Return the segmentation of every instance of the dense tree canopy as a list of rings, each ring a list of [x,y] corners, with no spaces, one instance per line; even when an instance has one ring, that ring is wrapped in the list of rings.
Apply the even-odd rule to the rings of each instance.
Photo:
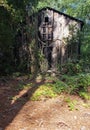
[[[90,50],[89,52],[90,46],[90,5],[90,0],[63,0],[65,1],[61,0],[38,0],[0,0],[0,60],[0,71],[7,73],[16,68],[14,68],[16,62],[14,58],[13,51],[13,49],[15,45],[18,46],[20,45],[20,40],[18,40],[21,33],[22,31],[23,37],[27,35],[27,41],[23,40],[22,39],[22,43],[24,42],[28,42],[28,47],[31,47],[31,51],[32,49],[33,51],[34,40],[36,39],[35,34],[36,28],[34,25],[34,29],[28,22],[28,17],[34,13],[35,13],[40,9],[49,5],[51,7],[75,17],[84,21],[84,29],[83,27],[84,33],[82,34],[83,36],[83,40],[81,36],[82,44],[81,48],[82,50],[82,59],[87,59],[87,60],[89,64],[90,54]],[[30,57],[29,55],[29,60],[32,59],[31,55]],[[31,53],[30,55],[34,53],[32,51],[29,53]],[[32,36],[34,37],[33,40],[31,40]],[[21,67],[21,63],[18,67],[19,68]],[[29,52],[25,52],[27,56],[28,53]],[[16,37],[18,34],[18,38]],[[34,63],[30,63],[28,64],[32,64]],[[35,53],[34,56],[36,55]],[[24,64],[23,62],[22,64]],[[30,51],[30,48],[29,49]]]

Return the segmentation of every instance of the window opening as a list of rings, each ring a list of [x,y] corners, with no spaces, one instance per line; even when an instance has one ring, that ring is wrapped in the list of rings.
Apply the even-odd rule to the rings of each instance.
[[[48,40],[51,40],[52,38],[51,34],[48,34]]]
[[[43,33],[46,33],[46,27],[43,27]]]
[[[46,40],[46,34],[43,34],[43,40]]]
[[[45,17],[45,21],[46,23],[49,22],[49,18],[47,17]]]

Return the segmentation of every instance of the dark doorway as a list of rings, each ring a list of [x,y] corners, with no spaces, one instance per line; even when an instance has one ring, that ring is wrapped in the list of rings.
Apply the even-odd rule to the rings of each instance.
[[[52,47],[44,47],[43,52],[44,53],[46,60],[47,58],[48,64],[48,68],[49,70],[52,66],[51,67],[52,63]]]

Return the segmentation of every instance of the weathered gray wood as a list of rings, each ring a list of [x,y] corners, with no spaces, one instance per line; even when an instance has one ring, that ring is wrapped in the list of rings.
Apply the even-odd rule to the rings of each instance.
[[[65,63],[68,59],[69,58],[71,58],[71,60],[74,56],[73,51],[78,57],[78,37],[75,44],[71,45],[70,44],[71,48],[67,47],[68,43],[69,44],[71,43],[67,41],[72,41],[74,36],[77,35],[78,30],[80,30],[81,24],[81,23],[70,18],[64,15],[54,11],[54,10],[45,9],[41,11],[40,10],[38,17],[39,15],[39,32],[42,43],[41,44],[44,42],[46,43],[46,46],[52,46],[52,52],[51,57],[52,61],[51,65],[54,70],[59,62],[59,64],[61,64]],[[48,35],[50,33],[52,32],[52,40],[50,41],[49,42]],[[45,21],[45,17],[48,17],[49,20],[46,24]],[[43,32],[43,26],[46,27],[46,32]],[[51,30],[50,32],[49,32],[50,28]],[[69,50],[66,49],[70,48],[69,49]],[[51,28],[50,27],[51,25]]]

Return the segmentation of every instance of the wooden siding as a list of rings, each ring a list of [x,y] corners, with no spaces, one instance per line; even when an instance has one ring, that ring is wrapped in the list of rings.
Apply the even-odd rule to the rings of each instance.
[[[71,44],[66,40],[71,41],[73,40],[73,36],[77,35],[78,29],[79,31],[81,27],[81,23],[76,20],[74,20],[70,18],[66,15],[66,16],[55,11],[51,9],[51,10],[47,8],[48,9],[41,10],[38,15],[38,23],[39,33],[39,37],[41,41],[42,46],[44,43],[44,48],[47,47],[52,47],[51,56],[51,63],[50,63],[52,68],[56,68],[57,64],[61,64],[65,63],[70,57],[71,59],[76,58],[73,56],[77,55],[78,57],[78,36],[76,41],[76,42],[72,44]],[[46,20],[45,22],[45,18],[47,18]]]

